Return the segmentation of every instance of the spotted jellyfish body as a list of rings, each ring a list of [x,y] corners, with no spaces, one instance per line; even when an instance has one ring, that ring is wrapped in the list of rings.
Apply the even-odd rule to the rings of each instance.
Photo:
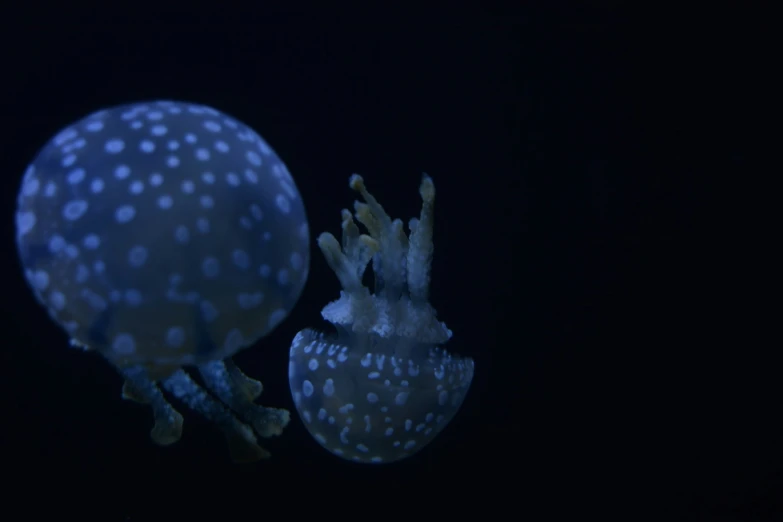
[[[342,210],[342,245],[328,232],[318,238],[319,247],[342,285],[341,297],[323,308],[322,317],[337,327],[338,337],[333,339],[308,329],[298,333],[290,348],[289,383],[297,410],[307,429],[322,446],[337,456],[359,462],[376,463],[393,462],[414,454],[434,439],[459,410],[473,377],[474,364],[471,359],[451,355],[439,346],[450,339],[452,332],[437,318],[428,296],[433,245],[432,238],[434,187],[431,179],[425,175],[420,188],[423,204],[420,218],[409,221],[410,236],[406,235],[399,219],[392,220],[365,187],[361,177],[353,175],[350,186],[361,194],[366,203],[355,203],[355,217],[369,232],[361,235],[349,210]],[[362,284],[362,277],[371,259],[375,277],[374,294]]]
[[[253,403],[262,385],[242,374],[228,358],[273,330],[289,313],[301,294],[309,268],[309,232],[303,204],[293,180],[282,161],[254,130],[215,109],[190,103],[161,101],[120,106],[97,112],[67,127],[46,144],[24,174],[16,215],[17,243],[25,274],[39,302],[71,337],[71,344],[100,352],[125,376],[124,397],[151,404],[156,419],[151,437],[160,444],[170,444],[180,438],[182,419],[162,395],[156,383],[224,429],[237,460],[252,460],[267,455],[256,443],[253,431],[234,416],[233,410],[263,436],[279,434],[289,419],[286,410],[267,409]],[[196,365],[216,401],[181,370],[184,365]]]

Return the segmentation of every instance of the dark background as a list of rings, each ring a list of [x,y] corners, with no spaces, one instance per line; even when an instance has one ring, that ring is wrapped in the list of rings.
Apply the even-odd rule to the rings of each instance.
[[[771,238],[754,241],[764,216],[746,227],[747,208],[770,212],[744,192],[756,172],[776,170],[762,160],[767,141],[766,76],[773,65],[760,57],[772,43],[765,23],[744,13],[635,13],[607,8],[454,9],[428,12],[279,15],[260,8],[229,12],[159,11],[141,15],[110,11],[35,12],[29,5],[4,18],[3,67],[4,236],[1,377],[3,503],[7,509],[111,520],[154,520],[154,512],[178,509],[182,518],[218,506],[225,515],[323,517],[440,516],[558,520],[620,513],[624,520],[783,520],[783,397],[775,336],[760,333],[775,313],[760,304],[778,298],[762,273]],[[257,130],[286,162],[302,193],[313,233],[339,228],[339,211],[354,200],[346,180],[358,171],[394,218],[418,213],[417,187],[423,170],[433,176],[438,190],[432,299],[441,317],[455,333],[449,349],[475,358],[478,372],[460,413],[436,441],[407,461],[375,468],[343,462],[320,448],[295,417],[281,438],[264,441],[274,458],[253,466],[235,467],[219,432],[187,410],[183,440],[171,448],[158,448],[149,441],[150,411],[120,399],[121,378],[101,357],[67,348],[67,337],[51,322],[25,285],[13,246],[15,197],[26,165],[57,130],[102,107],[148,99],[190,100],[230,113]],[[298,329],[320,325],[320,308],[338,295],[338,283],[314,248],[309,283],[295,311],[275,332],[235,358],[243,369],[266,384],[262,403],[294,410],[286,378],[287,348]]]

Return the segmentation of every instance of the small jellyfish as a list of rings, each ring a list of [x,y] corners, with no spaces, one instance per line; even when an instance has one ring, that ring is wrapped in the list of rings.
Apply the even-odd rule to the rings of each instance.
[[[366,188],[361,177],[354,174],[349,185],[362,196],[366,203],[355,202],[355,219],[369,231],[361,235],[349,210],[342,210],[342,246],[330,233],[321,233],[317,244],[342,285],[341,297],[322,309],[322,317],[337,328],[337,338],[333,339],[309,329],[297,333],[290,349],[289,382],[297,410],[308,431],[328,451],[345,459],[369,463],[390,463],[414,454],[434,439],[458,411],[469,388],[474,373],[474,361],[450,354],[439,346],[450,339],[452,332],[437,318],[428,296],[432,255],[434,184],[426,174],[419,189],[423,202],[420,218],[409,221],[410,236],[406,235],[399,219],[392,220]],[[371,259],[375,280],[373,293],[361,283],[365,270]]]
[[[258,134],[242,123],[210,107],[175,101],[153,101],[110,108],[90,115],[63,130],[46,144],[24,174],[16,215],[16,240],[25,275],[37,299],[71,338],[71,345],[100,353],[125,376],[122,397],[150,405],[155,418],[151,438],[160,445],[169,445],[181,437],[182,417],[166,400],[161,389],[223,428],[235,461],[253,461],[268,456],[255,437],[279,435],[289,421],[289,412],[255,404],[263,385],[243,374],[230,357],[272,331],[290,312],[301,294],[309,269],[309,233],[303,203],[293,180],[282,161]],[[182,368],[195,366],[208,390],[201,388]]]

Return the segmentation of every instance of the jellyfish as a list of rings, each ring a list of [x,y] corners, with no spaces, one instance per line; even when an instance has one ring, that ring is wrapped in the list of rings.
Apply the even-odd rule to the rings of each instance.
[[[232,458],[239,462],[255,461],[270,455],[255,438],[279,435],[289,421],[289,411],[257,405],[262,383],[245,375],[230,358],[270,332],[290,313],[302,292],[309,270],[309,232],[303,203],[291,175],[279,157],[257,133],[234,118],[206,106],[176,101],[155,101],[115,107],[96,112],[62,130],[45,145],[23,175],[16,215],[16,240],[23,270],[36,298],[68,335],[72,346],[99,353],[125,377],[121,397],[151,406],[154,420],[150,438],[159,445],[170,445],[181,438],[183,418],[168,400],[172,397],[219,426],[227,438]],[[186,368],[199,373],[203,386],[192,379]]]
[[[474,370],[474,360],[450,354],[440,346],[452,337],[452,332],[438,319],[429,299],[430,270],[433,251],[433,207],[435,191],[432,179],[425,174],[419,190],[423,203],[420,217],[409,221],[410,234],[406,236],[401,219],[392,220],[366,188],[362,178],[356,174],[350,178],[350,187],[361,195],[365,203],[355,202],[355,215],[342,209],[342,245],[329,233],[322,233],[316,242],[342,286],[341,297],[325,306],[322,317],[337,329],[336,338],[307,328],[296,335],[289,352],[289,383],[297,411],[306,428],[320,445],[341,458],[364,463],[389,463],[411,456],[432,441],[458,411],[470,386]],[[362,283],[363,276],[370,261],[374,275],[374,294]],[[361,235],[354,218],[369,232]]]

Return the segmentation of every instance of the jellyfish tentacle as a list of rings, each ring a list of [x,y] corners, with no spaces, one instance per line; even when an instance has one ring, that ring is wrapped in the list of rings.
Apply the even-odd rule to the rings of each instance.
[[[238,420],[232,413],[219,402],[210,397],[207,392],[192,380],[189,375],[181,370],[179,370],[163,381],[165,389],[187,404],[189,408],[200,413],[208,420],[218,425],[223,431],[229,445],[229,449],[233,460],[239,463],[253,462],[270,457],[269,452],[257,444],[257,440],[251,428]]]
[[[252,425],[256,432],[263,437],[268,437],[280,435],[290,419],[289,412],[283,409],[267,408],[256,404],[250,400],[242,382],[235,380],[223,361],[212,361],[199,366],[199,371],[207,387],[224,403]]]
[[[433,221],[435,189],[431,178],[425,174],[420,187],[420,195],[422,199],[422,207],[419,219],[412,218],[409,223],[410,234],[409,247],[407,254],[407,285],[411,300],[415,304],[427,304],[429,296],[430,274],[433,251]]]
[[[154,423],[150,433],[152,440],[157,444],[165,446],[175,443],[181,438],[183,423],[183,416],[173,408],[165,398],[155,382],[150,378],[142,366],[138,365],[122,370],[126,380],[123,386],[122,396],[126,399],[141,403],[150,405],[153,413]]]
[[[150,403],[149,399],[142,394],[133,384],[130,380],[125,380],[122,388],[121,395],[123,399],[127,400],[141,404],[148,404]]]
[[[251,378],[244,374],[231,358],[226,358],[224,362],[231,379],[241,388],[251,401],[255,401],[263,392],[263,386],[262,382]]]

